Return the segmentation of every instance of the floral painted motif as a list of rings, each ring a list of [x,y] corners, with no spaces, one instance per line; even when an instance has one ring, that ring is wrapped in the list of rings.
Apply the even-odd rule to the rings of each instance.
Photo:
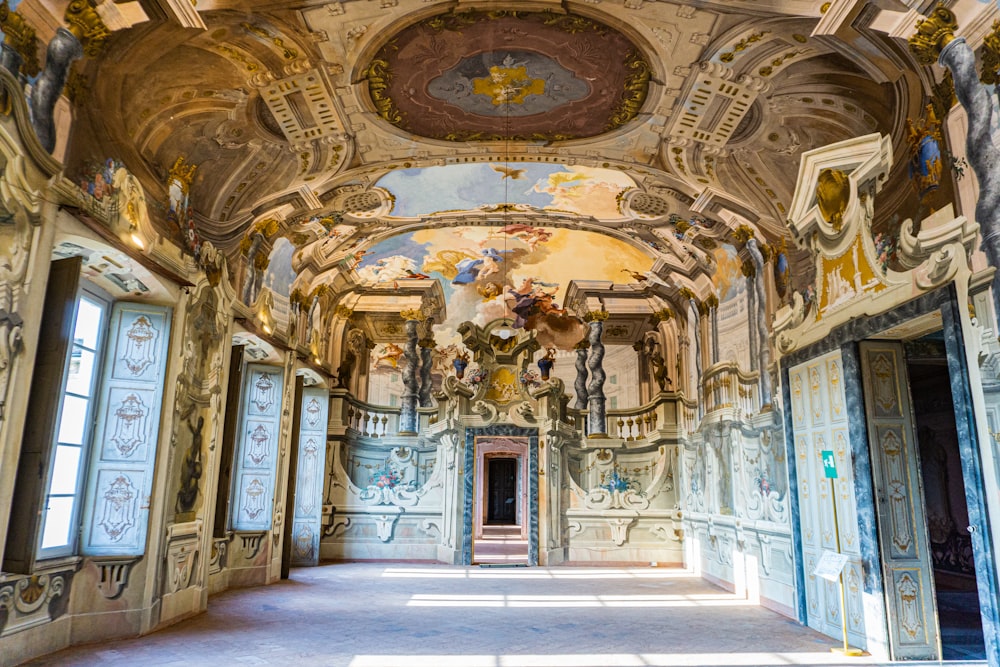
[[[602,473],[600,487],[607,490],[610,494],[616,491],[622,493],[631,491],[640,495],[644,494],[638,481],[626,476],[621,475],[617,466],[609,473]]]
[[[269,451],[270,434],[263,424],[258,424],[254,430],[249,435],[250,445],[248,449],[248,453],[249,457],[254,464],[259,465],[267,458]]]
[[[245,500],[243,510],[248,516],[250,520],[255,520],[264,509],[263,496],[267,490],[260,479],[254,478],[247,487],[245,493]]]
[[[305,422],[310,429],[315,429],[319,426],[322,413],[322,406],[316,398],[311,398],[305,409]]]
[[[533,388],[540,386],[541,382],[541,378],[537,371],[529,369],[523,369],[519,375],[519,381],[523,386]]]
[[[897,250],[897,240],[888,235],[881,232],[875,235],[874,240],[877,261],[884,274],[888,270],[888,266],[895,258]]]
[[[768,496],[772,491],[771,483],[766,470],[758,470],[757,474],[754,480],[755,485],[762,496]]]
[[[369,479],[369,486],[373,486],[380,489],[385,488],[391,489],[403,484],[403,474],[392,465],[391,461],[387,458],[379,467],[373,469]],[[412,482],[408,484],[412,485]]]
[[[480,367],[469,372],[465,380],[467,384],[473,387],[477,387],[486,381],[489,374],[487,370]]]

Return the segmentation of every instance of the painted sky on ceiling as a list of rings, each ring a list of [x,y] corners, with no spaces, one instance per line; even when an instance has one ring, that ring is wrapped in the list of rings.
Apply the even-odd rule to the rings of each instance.
[[[635,185],[630,177],[619,171],[588,167],[514,162],[461,164],[399,170],[391,172],[380,179],[377,184],[393,194],[396,200],[391,216],[400,217],[416,217],[444,211],[477,209],[482,206],[505,203],[522,204],[540,209],[559,210],[602,218],[621,218],[616,197],[620,192]]]
[[[575,278],[630,283],[634,280],[626,270],[641,272],[651,270],[653,259],[641,250],[622,241],[592,232],[512,224],[502,227],[461,227],[423,230],[396,236],[372,247],[356,269],[362,283],[385,285],[404,278],[436,279],[441,282],[447,301],[447,320],[435,326],[435,337],[439,345],[445,346],[460,341],[457,329],[462,322],[470,320],[482,326],[497,318],[510,317],[516,326],[536,331],[541,342],[568,349],[582,338],[584,330],[579,318],[562,310],[568,283]]]

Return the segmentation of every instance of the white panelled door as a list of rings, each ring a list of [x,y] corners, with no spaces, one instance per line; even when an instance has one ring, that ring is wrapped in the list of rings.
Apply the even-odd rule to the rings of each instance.
[[[891,658],[895,660],[940,660],[940,646],[921,477],[903,349],[899,343],[888,341],[866,341],[859,344],[865,399],[865,409],[874,480],[882,563],[885,585]]]

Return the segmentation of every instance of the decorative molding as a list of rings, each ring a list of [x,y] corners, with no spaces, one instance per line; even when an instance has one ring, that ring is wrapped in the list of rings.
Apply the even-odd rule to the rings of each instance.
[[[124,591],[128,584],[129,577],[132,569],[143,557],[138,555],[131,557],[98,557],[90,559],[99,570],[100,575],[98,583],[98,589],[105,598],[113,600],[118,598]]]
[[[167,552],[165,556],[165,564],[164,583],[165,593],[175,593],[188,587],[198,581],[192,582],[192,578],[196,571],[200,553],[200,547],[203,530],[203,519],[197,519],[192,522],[170,525],[167,530]]]
[[[267,531],[245,532],[241,531],[234,533],[240,537],[243,556],[248,560],[252,559],[257,556],[264,541],[264,537],[267,535]]]
[[[629,517],[609,518],[607,521],[611,531],[611,540],[619,547],[623,546],[628,540],[628,533],[629,529],[638,519],[634,516]]]
[[[389,542],[392,538],[393,528],[399,517],[402,510],[398,508],[396,512],[387,512],[383,514],[374,516],[378,538],[383,542]],[[391,508],[385,508],[388,510]]]
[[[8,635],[50,622],[59,616],[66,607],[60,604],[59,609],[53,609],[53,600],[60,597],[65,593],[74,570],[42,574],[36,574],[12,580],[0,586],[0,609],[7,610],[3,621],[0,625],[0,637]]]

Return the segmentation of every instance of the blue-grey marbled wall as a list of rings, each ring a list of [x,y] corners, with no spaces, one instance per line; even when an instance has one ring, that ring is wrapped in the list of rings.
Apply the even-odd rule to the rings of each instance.
[[[838,348],[842,353],[844,383],[848,414],[859,416],[849,421],[860,544],[863,562],[865,591],[871,602],[884,605],[883,579],[879,554],[873,482],[866,424],[859,361],[856,343],[886,329],[935,310],[941,311],[969,509],[970,524],[973,528],[973,543],[985,641],[991,667],[1000,667],[1000,605],[998,580],[985,505],[980,456],[962,334],[954,288],[949,286],[921,296],[886,313],[866,318],[856,318],[835,329],[825,339],[781,359],[786,441],[789,466],[789,489],[797,489],[797,477],[791,421],[791,398],[788,383],[788,369]],[[791,500],[797,597],[799,620],[805,622],[805,591],[797,493],[791,493]],[[869,624],[869,635],[880,631]],[[869,636],[870,641],[878,642],[880,638]],[[866,614],[876,611],[866,607]]]
[[[985,498],[986,491],[983,480],[981,455],[976,426],[964,345],[964,339],[958,310],[961,306],[952,299],[941,306],[947,360],[966,495],[974,558],[985,646],[992,667],[1000,666],[1000,605],[994,546],[991,541]]]
[[[538,564],[538,430],[502,424],[481,428],[467,428],[465,433],[464,496],[463,523],[462,562],[466,565],[472,565],[473,519],[473,512],[475,496],[474,481],[475,441],[476,437],[493,436],[527,437],[529,442],[528,479],[528,535],[529,541],[528,564],[534,566]]]

